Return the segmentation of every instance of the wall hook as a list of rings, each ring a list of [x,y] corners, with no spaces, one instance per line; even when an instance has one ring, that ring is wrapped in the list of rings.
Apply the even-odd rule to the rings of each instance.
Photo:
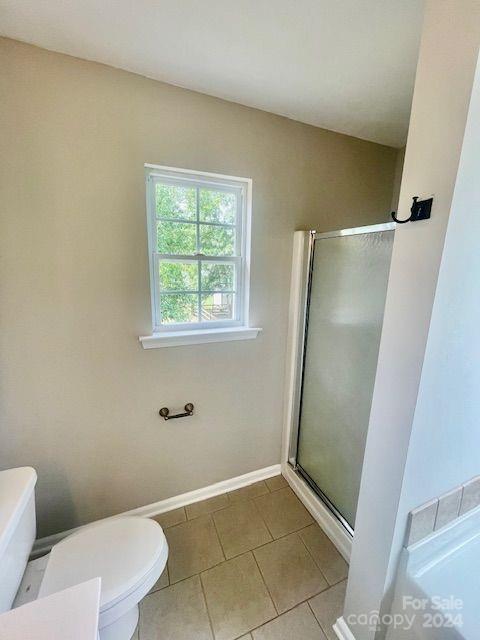
[[[410,210],[411,214],[409,218],[405,220],[400,220],[396,217],[396,213],[392,211],[391,215],[392,219],[398,224],[403,224],[409,222],[413,222],[421,220],[429,219],[431,215],[431,210],[433,201],[433,197],[428,199],[419,201],[419,197],[415,196]]]

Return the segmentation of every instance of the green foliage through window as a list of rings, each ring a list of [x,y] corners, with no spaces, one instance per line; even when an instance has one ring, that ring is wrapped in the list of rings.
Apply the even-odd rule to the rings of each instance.
[[[197,236],[195,224],[165,221],[159,221],[157,224],[157,249],[159,253],[166,254],[192,255],[196,253],[197,245]]]
[[[160,299],[162,322],[167,323],[185,323],[198,321],[198,294],[193,294],[181,293],[179,294],[163,294]]]
[[[219,291],[223,290],[230,291],[234,291],[234,265],[222,263],[202,262],[201,275],[201,285],[203,291]]]
[[[199,206],[200,212],[200,221],[215,222],[225,224],[235,224],[236,202],[236,198],[235,194],[227,192],[220,192],[207,189],[200,189],[200,202]]]
[[[175,218],[185,219],[195,221],[196,219],[196,189],[177,186],[166,185],[157,183],[155,192],[156,200],[156,213],[158,217]]]
[[[202,259],[202,255],[212,257],[234,257],[236,253],[236,220],[238,204],[236,192],[207,188],[178,186],[156,182],[155,187],[156,236],[157,252],[162,255],[158,264],[158,273],[161,317],[162,323],[186,323],[206,321],[234,319],[236,276],[234,263]],[[191,260],[173,260],[174,255],[191,256]]]
[[[159,278],[161,291],[198,291],[198,262],[186,263],[161,261],[159,264]]]
[[[204,225],[200,224],[200,248],[202,253],[211,256],[230,256],[234,255],[235,249],[235,232],[233,229],[210,225]]]

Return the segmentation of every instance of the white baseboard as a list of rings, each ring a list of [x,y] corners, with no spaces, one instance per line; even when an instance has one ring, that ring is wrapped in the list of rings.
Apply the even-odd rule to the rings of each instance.
[[[195,490],[127,511],[98,521],[109,520],[121,517],[134,515],[146,517],[151,517],[228,492],[280,474],[282,465],[277,464],[229,479]],[[31,557],[36,558],[49,552],[52,546],[81,527],[61,532],[36,540],[33,547]]]
[[[348,563],[350,558],[353,539],[306,483],[293,469],[287,462],[282,467],[282,473],[295,493],[339,551]]]
[[[333,624],[333,629],[335,633],[340,640],[356,640],[353,634],[342,616],[342,617],[338,618],[334,625]]]

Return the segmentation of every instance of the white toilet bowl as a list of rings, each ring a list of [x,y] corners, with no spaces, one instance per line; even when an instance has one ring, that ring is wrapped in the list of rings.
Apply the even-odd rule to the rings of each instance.
[[[159,524],[152,520],[139,517],[124,517],[88,526],[69,536],[53,547],[50,553],[38,596],[43,597],[97,576],[101,577],[101,587],[99,629],[99,640],[130,640],[135,630],[138,620],[138,603],[150,590],[163,572],[168,556],[168,545],[162,529]]]
[[[96,577],[101,577],[99,628],[99,640],[130,640],[138,621],[138,603],[150,590],[163,572],[168,556],[168,545],[162,529],[154,520],[138,517],[119,517],[83,527],[54,546],[49,555],[27,562],[35,540],[36,528],[34,491],[37,475],[33,468],[24,467],[0,472],[0,613],[40,597],[46,596]]]

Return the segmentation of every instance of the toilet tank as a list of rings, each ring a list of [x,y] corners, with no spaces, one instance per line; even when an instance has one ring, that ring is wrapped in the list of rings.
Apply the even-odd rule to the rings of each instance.
[[[20,584],[36,536],[35,501],[34,490],[37,478],[35,470],[30,466],[0,471],[0,613],[10,609]]]

